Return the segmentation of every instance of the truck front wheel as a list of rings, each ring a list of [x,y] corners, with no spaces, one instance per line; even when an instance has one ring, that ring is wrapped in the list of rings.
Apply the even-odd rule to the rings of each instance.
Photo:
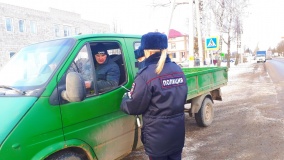
[[[198,126],[205,127],[209,126],[212,123],[214,115],[213,104],[211,100],[212,99],[206,98],[205,98],[202,103],[200,110],[199,109],[198,113],[195,113],[195,119]]]

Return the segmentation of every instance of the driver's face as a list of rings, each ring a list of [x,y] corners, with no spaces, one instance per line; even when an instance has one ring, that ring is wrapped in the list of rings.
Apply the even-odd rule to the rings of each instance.
[[[103,64],[105,61],[107,57],[107,55],[105,54],[97,54],[96,53],[95,58],[98,64]]]

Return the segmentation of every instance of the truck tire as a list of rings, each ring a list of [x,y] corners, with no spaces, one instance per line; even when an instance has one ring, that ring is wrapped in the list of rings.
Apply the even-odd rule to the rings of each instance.
[[[86,155],[70,151],[63,151],[56,153],[53,155],[45,159],[48,160],[88,160],[88,157],[87,159]]]
[[[205,98],[202,103],[200,110],[199,109],[198,113],[195,113],[195,119],[198,126],[205,127],[209,126],[212,122],[213,121],[214,113],[213,104],[211,100],[212,99],[206,98]]]

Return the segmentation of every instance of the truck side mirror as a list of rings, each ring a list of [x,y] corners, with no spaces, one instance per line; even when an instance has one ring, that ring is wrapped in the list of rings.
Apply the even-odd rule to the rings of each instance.
[[[86,91],[83,78],[77,73],[75,72],[71,72],[67,74],[66,79],[66,90],[63,90],[61,93],[61,97],[66,100],[70,102],[78,102],[83,101],[86,97]]]

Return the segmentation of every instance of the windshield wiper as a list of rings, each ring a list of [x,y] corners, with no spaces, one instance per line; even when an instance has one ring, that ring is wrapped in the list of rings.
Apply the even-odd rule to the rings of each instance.
[[[3,88],[13,90],[21,94],[21,95],[25,95],[27,93],[24,91],[22,91],[18,89],[14,88],[10,86],[4,85],[0,85],[0,88]]]

